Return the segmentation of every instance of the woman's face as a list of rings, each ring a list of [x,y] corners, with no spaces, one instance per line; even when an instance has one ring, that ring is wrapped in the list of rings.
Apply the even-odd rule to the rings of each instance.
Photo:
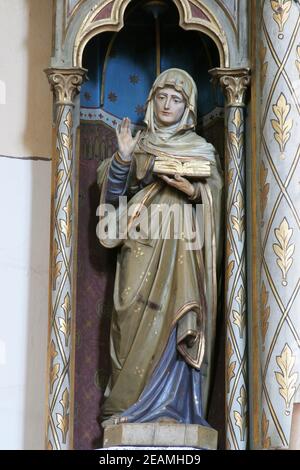
[[[165,87],[157,90],[154,99],[154,109],[156,118],[159,124],[165,126],[169,126],[179,122],[184,112],[186,104],[184,98],[182,94],[171,87]]]

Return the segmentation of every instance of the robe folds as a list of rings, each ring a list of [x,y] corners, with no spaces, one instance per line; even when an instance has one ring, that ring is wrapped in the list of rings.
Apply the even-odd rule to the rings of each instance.
[[[107,248],[119,247],[114,293],[114,310],[112,314],[110,343],[112,366],[112,372],[103,411],[104,419],[121,414],[138,400],[165,350],[172,331],[177,326],[177,349],[179,353],[190,366],[196,369],[200,369],[203,376],[203,387],[202,396],[204,410],[207,399],[216,327],[217,277],[217,246],[219,241],[221,184],[216,167],[212,163],[212,176],[205,181],[194,183],[195,189],[194,201],[188,200],[186,195],[150,175],[153,156],[136,153],[127,176],[125,194],[132,195],[127,204],[127,238],[108,239],[104,237],[99,241]],[[134,222],[136,213],[140,214],[145,209],[145,217],[154,217],[159,224],[159,238],[130,238],[130,227]],[[199,233],[203,233],[202,249],[188,249],[190,233],[186,233],[184,205],[193,203],[192,220],[194,228],[198,226]],[[98,181],[101,188],[101,204],[106,202],[108,174],[111,162],[106,160],[98,169]],[[172,218],[171,210],[176,207],[176,227],[182,235],[177,238],[171,238],[169,222]],[[202,203],[203,210],[196,219],[196,202]],[[123,210],[116,209],[118,221],[124,220]],[[159,211],[164,206],[164,217],[156,217],[155,211]],[[193,336],[193,344],[188,347],[184,339]],[[143,187],[143,181],[149,182]],[[148,227],[152,224],[149,219]]]
[[[145,118],[146,128],[140,137],[130,162],[124,162],[118,152],[98,166],[97,179],[100,190],[100,207],[106,203],[111,203],[114,209],[100,215],[98,236],[101,244],[108,248],[118,247],[118,253],[114,292],[114,307],[111,320],[110,349],[112,370],[103,407],[103,425],[125,421],[142,422],[168,418],[178,422],[201,423],[206,414],[211,379],[217,315],[217,268],[220,263],[220,243],[222,180],[222,173],[214,147],[195,133],[197,89],[193,80],[184,70],[170,69],[157,78],[149,94]],[[210,162],[211,172],[210,177],[191,180],[194,187],[194,195],[190,198],[184,193],[166,183],[152,172],[155,158],[164,156],[197,159]],[[186,102],[186,107],[180,122],[167,127],[158,124],[155,114],[154,98],[156,90],[168,86],[180,91]],[[127,207],[119,203],[119,196],[127,196]],[[115,234],[110,230],[116,223],[120,232]],[[191,240],[191,227],[198,238]],[[201,210],[196,207],[202,203]]]

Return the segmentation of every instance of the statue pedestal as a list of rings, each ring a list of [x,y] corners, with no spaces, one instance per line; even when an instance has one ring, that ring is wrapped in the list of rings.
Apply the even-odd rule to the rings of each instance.
[[[157,446],[188,447],[199,448],[209,450],[217,450],[217,444],[218,432],[214,429],[198,425],[155,422],[156,423],[124,423],[116,425],[107,426],[104,431],[103,446],[104,448],[116,446]]]

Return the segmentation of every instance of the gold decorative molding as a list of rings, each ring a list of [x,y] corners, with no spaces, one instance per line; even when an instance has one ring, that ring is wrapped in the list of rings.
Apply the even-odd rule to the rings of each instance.
[[[260,165],[260,188],[261,202],[260,206],[261,210],[262,224],[263,226],[263,221],[265,210],[267,206],[269,193],[270,189],[270,185],[267,181],[268,173],[268,169],[263,161],[262,161]]]
[[[267,46],[266,48],[262,42],[261,44],[259,54],[260,54],[260,58],[261,68],[260,75],[261,85],[263,89],[265,83],[267,74],[268,66],[269,65],[267,61],[266,62]]]
[[[227,99],[226,105],[232,107],[245,107],[245,96],[246,92],[251,80],[250,75],[250,68],[236,68],[238,69],[230,68],[216,68],[209,71],[212,76],[214,81],[219,81],[219,82],[223,89]]]
[[[60,68],[49,68],[45,70],[50,85],[55,97],[56,105],[69,105],[74,106],[74,99],[76,95],[80,92],[81,86],[83,82],[86,77],[87,70],[82,68],[68,68],[64,69]]]
[[[198,30],[211,37],[218,49],[220,58],[220,67],[229,67],[229,48],[226,34],[221,25],[207,5],[200,0],[173,0],[179,12],[179,25],[186,30]],[[195,17],[192,10],[192,4],[204,13],[205,18]]]
[[[249,123],[251,128],[249,142],[252,150],[251,155],[251,161],[249,165],[249,170],[251,167],[251,194],[249,198],[249,216],[251,227],[251,240],[248,253],[250,261],[249,266],[251,270],[251,275],[249,279],[249,306],[251,310],[251,321],[249,327],[248,348],[252,371],[248,384],[249,396],[249,409],[251,409],[251,430],[249,442],[249,449],[259,449],[262,441],[261,430],[261,389],[260,366],[260,356],[261,352],[260,343],[260,327],[261,323],[260,312],[260,264],[261,260],[260,237],[259,200],[258,196],[260,188],[258,175],[259,171],[258,146],[257,117],[260,107],[259,92],[261,85],[258,88],[258,80],[254,78],[251,82],[251,112]],[[260,45],[257,39],[257,30],[259,26],[259,16],[256,8],[257,4],[256,0],[249,0],[250,13],[251,47],[251,64],[256,64]],[[257,77],[255,70],[253,75]]]
[[[90,39],[98,34],[108,31],[120,31],[124,25],[124,12],[131,0],[105,0],[100,4],[96,4],[91,8],[86,16],[82,21],[81,26],[76,36],[73,51],[73,63],[74,67],[81,67],[83,51],[86,45]],[[220,57],[220,65],[223,67],[229,67],[229,47],[227,38],[225,32],[216,17],[207,6],[200,0],[173,0],[178,10],[180,19],[179,23],[182,28],[186,30],[194,30],[202,32],[209,36],[215,43],[218,49]],[[199,9],[203,12],[203,18],[194,16],[192,10],[193,6]],[[109,14],[101,16],[101,12],[110,5],[111,7]]]
[[[104,0],[100,3],[96,4],[90,9],[85,18],[81,21],[81,26],[76,36],[73,52],[73,63],[74,67],[82,67],[82,57],[84,48],[91,38],[101,33],[109,31],[120,31],[124,25],[124,13],[126,8],[131,1],[132,0]],[[109,6],[111,4],[111,10],[108,15],[104,15],[101,18],[101,12]]]
[[[264,282],[262,283],[261,298],[261,303],[262,317],[261,321],[262,337],[262,349],[264,352],[265,348],[265,344],[266,336],[269,326],[270,311],[270,307],[268,303],[269,296],[269,292],[267,290]]]

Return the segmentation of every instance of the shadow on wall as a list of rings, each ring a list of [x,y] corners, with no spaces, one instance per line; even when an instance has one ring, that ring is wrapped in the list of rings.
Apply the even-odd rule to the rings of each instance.
[[[24,48],[27,52],[27,64],[28,75],[24,82],[27,83],[26,126],[24,130],[23,141],[24,145],[28,147],[28,155],[35,156],[50,156],[51,146],[51,128],[49,124],[52,122],[52,95],[44,69],[49,67],[52,49],[52,0],[26,0],[28,32],[24,44]]]
[[[31,186],[31,229],[29,259],[30,269],[28,274],[29,278],[29,286],[27,312],[27,341],[26,362],[25,407],[23,449],[45,449],[45,418],[47,342],[48,326],[48,272],[49,250],[51,179],[51,118],[52,96],[46,77],[43,71],[49,64],[51,55],[52,35],[52,0],[24,0],[26,4],[27,24],[27,36],[24,43],[24,49],[27,55],[27,70],[28,76],[23,78],[27,86],[26,125],[23,136],[23,143],[27,148],[27,155],[38,157],[31,163],[32,167]]]

